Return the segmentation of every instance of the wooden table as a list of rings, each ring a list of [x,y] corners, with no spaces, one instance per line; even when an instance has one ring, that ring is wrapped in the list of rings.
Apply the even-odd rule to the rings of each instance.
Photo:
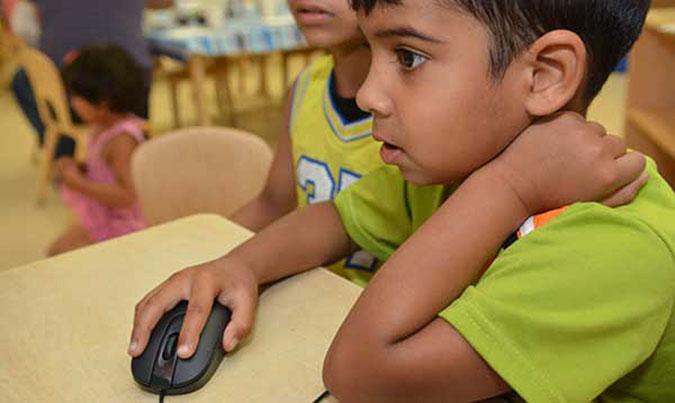
[[[229,21],[221,28],[195,27],[179,27],[146,33],[146,39],[154,53],[172,55],[186,61],[186,73],[191,80],[199,125],[206,126],[210,124],[211,120],[206,100],[204,85],[207,68],[211,69],[215,75],[217,100],[221,113],[226,106],[229,110],[231,124],[236,124],[233,111],[232,92],[227,82],[229,64],[238,65],[241,71],[246,59],[257,59],[261,64],[260,80],[262,93],[269,94],[266,66],[267,58],[273,54],[280,54],[282,58],[282,88],[286,88],[289,80],[288,73],[288,58],[294,55],[302,55],[306,58],[317,50],[307,44],[291,16],[286,17],[271,17],[257,21]],[[174,115],[178,116],[176,110],[174,94]],[[244,82],[240,73],[240,83]]]
[[[0,322],[2,326],[0,333],[0,402],[158,402],[158,397],[141,390],[132,379],[127,349],[135,303],[149,290],[176,270],[218,257],[250,236],[248,231],[216,215],[196,215],[50,259],[40,261],[0,273]],[[323,391],[321,376],[322,361],[333,336],[362,289],[323,269],[316,269],[275,284],[262,293],[253,335],[223,361],[215,375],[205,387],[188,395],[167,397],[167,402],[262,402],[310,402]]]

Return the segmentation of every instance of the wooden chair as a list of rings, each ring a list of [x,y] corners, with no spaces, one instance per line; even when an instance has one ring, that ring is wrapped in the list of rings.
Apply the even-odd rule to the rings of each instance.
[[[132,158],[132,175],[137,194],[148,225],[153,225],[196,213],[213,213],[229,216],[260,192],[264,184],[272,159],[272,150],[260,137],[237,129],[210,127],[198,127],[179,130],[162,135],[143,144],[137,149]]]
[[[59,136],[66,135],[74,139],[76,143],[76,159],[82,161],[86,151],[83,146],[87,130],[87,125],[75,125],[72,121],[68,100],[60,72],[54,63],[44,53],[24,45],[18,52],[17,60],[26,73],[33,89],[40,117],[45,126],[44,143],[42,147],[42,154],[40,164],[40,173],[38,185],[37,199],[38,203],[43,202],[46,196],[50,180],[52,175],[53,157]]]

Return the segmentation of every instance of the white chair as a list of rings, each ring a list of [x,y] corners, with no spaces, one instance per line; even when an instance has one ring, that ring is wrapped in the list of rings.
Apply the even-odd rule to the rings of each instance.
[[[132,158],[132,175],[137,195],[149,226],[196,213],[212,213],[229,216],[260,192],[264,185],[273,155],[271,149],[260,137],[237,129],[212,127],[199,127],[179,130],[162,135],[141,145]]]
[[[38,203],[43,202],[46,196],[49,183],[52,174],[53,158],[59,135],[65,135],[74,139],[76,144],[76,159],[82,161],[86,152],[83,146],[87,131],[87,125],[75,125],[72,120],[69,104],[60,72],[51,59],[41,52],[27,46],[22,46],[19,51],[17,57],[18,62],[25,71],[31,84],[35,97],[40,118],[45,126],[44,141],[43,145],[37,196]]]

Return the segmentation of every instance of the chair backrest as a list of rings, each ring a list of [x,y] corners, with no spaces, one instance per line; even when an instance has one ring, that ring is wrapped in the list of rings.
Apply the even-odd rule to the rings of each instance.
[[[259,137],[237,129],[212,127],[182,129],[159,136],[142,144],[135,152],[132,158],[132,175],[137,194],[148,225],[153,225],[195,213],[216,213],[228,217],[259,193],[264,185],[272,159],[272,149]]]
[[[9,73],[12,73],[16,56],[21,47],[25,46],[20,38],[15,35],[11,32],[7,23],[0,18],[0,88],[9,87],[11,78]]]
[[[71,132],[73,127],[68,100],[60,72],[52,60],[43,53],[35,49],[28,46],[23,46],[20,50],[17,56],[18,62],[25,71],[31,84],[35,97],[40,117],[46,126],[52,125],[65,132]]]

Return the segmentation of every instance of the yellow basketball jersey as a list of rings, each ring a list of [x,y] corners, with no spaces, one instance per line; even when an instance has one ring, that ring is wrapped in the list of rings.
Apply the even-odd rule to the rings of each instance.
[[[333,56],[324,56],[311,63],[298,77],[294,86],[291,103],[292,107],[289,124],[289,131],[291,139],[299,207],[332,199],[340,192],[357,181],[361,176],[383,164],[379,155],[380,145],[371,138],[372,117],[368,116],[353,122],[349,122],[343,118],[335,106],[330,93],[331,80],[333,80]],[[331,266],[330,270],[358,284],[365,286],[380,263],[376,258],[360,250],[345,260]]]

